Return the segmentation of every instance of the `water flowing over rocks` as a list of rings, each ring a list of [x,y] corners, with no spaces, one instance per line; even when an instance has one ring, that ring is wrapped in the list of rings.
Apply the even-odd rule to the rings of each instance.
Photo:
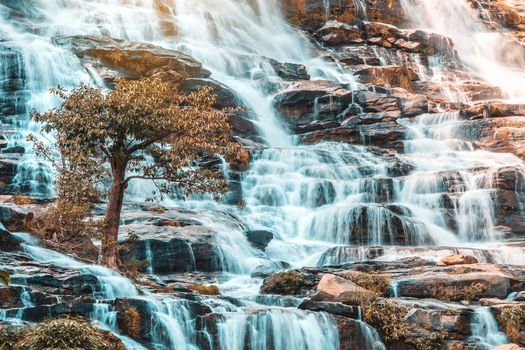
[[[525,163],[525,8],[518,0],[221,0],[70,1],[36,0],[31,3],[7,0],[0,3],[0,269],[11,274],[10,284],[0,287],[0,324],[26,326],[64,315],[79,315],[117,335],[128,349],[301,350],[438,350],[518,349],[525,346]],[[251,151],[248,169],[229,169],[220,158],[202,160],[205,166],[223,169],[231,190],[219,204],[205,196],[192,196],[186,201],[168,197],[157,206],[146,202],[152,184],[133,182],[129,186],[120,229],[119,248],[128,276],[95,264],[98,243],[95,239],[82,257],[59,251],[25,232],[54,197],[52,170],[36,157],[25,137],[39,131],[28,116],[32,109],[44,111],[57,105],[46,92],[57,85],[69,88],[82,82],[111,88],[116,77],[157,77],[188,92],[207,86],[217,95],[216,107],[231,109],[230,120],[237,138]],[[104,204],[96,208],[96,215],[103,213]]]

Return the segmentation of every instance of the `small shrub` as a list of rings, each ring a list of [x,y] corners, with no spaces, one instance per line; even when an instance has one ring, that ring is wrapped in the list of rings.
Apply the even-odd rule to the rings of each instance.
[[[464,286],[451,286],[437,287],[435,298],[444,301],[452,301],[457,302],[465,300],[469,302],[479,300],[483,295],[487,287],[483,283],[479,282]]]
[[[405,339],[410,333],[410,325],[405,321],[405,317],[408,311],[405,307],[393,301],[387,300],[383,300],[382,302],[369,305],[365,310],[364,316],[367,323],[379,329],[384,336],[384,341],[395,341]]]
[[[142,329],[141,322],[141,315],[135,307],[131,307],[124,310],[122,318],[122,324],[123,332],[133,338],[140,338],[141,333]]]
[[[214,285],[193,284],[188,286],[188,289],[195,291],[202,295],[220,295],[220,291],[219,288],[215,285]]]
[[[353,271],[348,274],[345,274],[343,277],[361,287],[370,291],[378,294],[382,296],[387,297],[389,293],[390,283],[390,276],[380,275],[361,272]]]
[[[447,331],[442,329],[433,330],[430,324],[424,326],[423,333],[421,336],[415,332],[417,328],[405,319],[409,309],[396,302],[389,300],[384,300],[383,302],[372,304],[365,308],[364,318],[366,322],[378,329],[386,342],[405,343],[413,346],[418,350],[438,350],[442,348],[442,345],[449,335]]]
[[[423,337],[413,337],[406,339],[406,343],[414,345],[417,350],[442,350],[442,345],[449,335],[447,331],[443,329],[439,329],[439,330],[431,332]]]
[[[21,331],[21,329],[15,327],[9,326],[0,326],[0,349],[5,350],[13,350],[15,345],[18,340],[19,335]]]
[[[293,271],[288,271],[275,274],[265,279],[260,291],[261,294],[297,295],[301,294],[304,289],[308,289],[314,287],[315,283],[309,281],[302,276],[299,272]]]
[[[18,341],[12,350],[29,350],[58,349],[63,350],[68,349],[91,350],[125,350],[125,346],[111,334],[98,329],[86,322],[83,318],[77,317],[65,317],[44,322],[21,333]]]
[[[522,327],[525,323],[525,307],[518,305],[514,305],[516,306],[504,307],[501,312],[497,317],[501,327],[508,336],[512,342],[518,342],[519,333]]]

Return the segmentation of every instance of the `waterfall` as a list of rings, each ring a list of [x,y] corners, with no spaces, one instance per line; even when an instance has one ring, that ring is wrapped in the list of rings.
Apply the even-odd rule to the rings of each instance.
[[[321,313],[300,313],[278,309],[259,312],[233,313],[224,315],[224,320],[218,323],[218,329],[219,345],[221,349],[242,350],[248,348],[254,350],[274,349],[279,350],[335,350],[339,348],[339,338],[336,326],[331,318]]]
[[[272,270],[310,266],[342,265],[346,263],[380,259],[388,261],[415,255],[435,261],[455,251],[476,256],[482,261],[524,264],[520,248],[502,248],[502,235],[496,224],[494,194],[498,187],[494,180],[500,168],[515,167],[525,172],[522,161],[515,156],[481,151],[461,132],[466,123],[457,112],[426,114],[410,119],[397,119],[397,123],[407,131],[399,154],[378,148],[330,142],[303,146],[287,131],[273,105],[274,98],[284,84],[270,61],[304,65],[311,79],[340,82],[350,89],[357,86],[351,73],[342,69],[339,63],[323,59],[306,36],[288,24],[277,0],[34,0],[0,3],[0,108],[9,113],[8,149],[23,149],[12,186],[20,192],[43,197],[53,196],[51,167],[36,158],[26,140],[28,133],[39,133],[39,126],[29,119],[30,110],[46,111],[58,104],[47,89],[58,86],[71,87],[81,82],[96,84],[102,81],[94,72],[83,67],[75,55],[53,41],[59,36],[92,35],[149,43],[190,54],[212,73],[212,78],[230,88],[245,106],[267,148],[254,150],[252,163],[239,179],[246,208],[208,201],[207,196],[193,197],[187,202],[171,201],[167,204],[200,210],[194,219],[214,232],[222,270],[217,282],[223,297],[198,299],[212,310],[210,321],[218,332],[206,334],[222,350],[304,350],[329,350],[340,348],[337,321],[327,314],[298,310],[300,299],[257,295],[263,280],[249,276],[260,267]],[[46,248],[28,235],[18,233],[24,251],[37,262],[50,264],[95,276],[98,284],[91,318],[120,337],[129,349],[141,350],[145,348],[119,333],[113,299],[123,297],[144,301],[152,328],[148,330],[153,348],[197,350],[197,316],[189,301],[140,293],[130,280],[107,268],[84,263]],[[487,31],[472,9],[463,1],[425,0],[401,0],[414,25],[453,37],[460,59],[469,71],[503,90],[508,98],[516,99],[525,95],[525,59],[502,34]],[[476,309],[472,337],[491,347],[505,341],[488,307]],[[246,239],[246,230],[268,230],[275,236],[264,252],[254,247]],[[360,321],[359,328],[368,350],[384,350],[376,330]],[[439,58],[429,57],[435,75],[422,75],[423,80],[437,79],[448,72]],[[148,183],[132,184],[133,200],[147,197]],[[148,240],[146,253],[152,275],[155,257]],[[400,280],[392,279],[391,294],[398,298]],[[448,90],[450,100],[468,102],[466,98]],[[365,13],[365,1],[358,1],[358,12]],[[393,63],[397,57],[382,57],[382,63]],[[24,291],[23,299],[29,308],[32,300]],[[0,319],[11,317],[0,309]],[[325,1],[327,13],[331,2]]]
[[[475,310],[472,322],[472,339],[480,343],[485,349],[490,350],[500,345],[509,343],[507,336],[502,332],[499,331],[497,322],[489,307],[480,307]]]
[[[416,0],[402,0],[401,2],[407,15],[412,21],[414,27],[442,34],[452,38],[461,60],[467,68],[484,80],[502,89],[508,98],[522,100],[525,95],[525,56],[523,52],[523,48],[500,32],[488,30],[468,1]]]
[[[65,268],[70,268],[75,270],[79,270],[84,273],[94,275],[97,279],[101,290],[100,297],[107,299],[114,299],[118,297],[133,296],[138,295],[138,290],[130,280],[107,268],[99,265],[92,265],[80,262],[67,255],[42,247],[37,239],[25,233],[15,233],[14,235],[23,241],[22,250],[32,257],[36,261]]]

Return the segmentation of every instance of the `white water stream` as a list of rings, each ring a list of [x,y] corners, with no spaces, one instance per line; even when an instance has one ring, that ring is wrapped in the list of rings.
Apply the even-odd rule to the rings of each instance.
[[[311,146],[296,146],[272,107],[273,92],[268,92],[267,85],[282,82],[266,59],[304,64],[313,79],[324,79],[354,84],[351,74],[317,56],[306,38],[287,24],[276,0],[141,0],[34,0],[9,3],[22,13],[23,20],[14,19],[10,9],[0,3],[0,35],[9,45],[0,69],[4,81],[14,71],[23,93],[12,97],[1,84],[3,97],[12,99],[17,117],[11,128],[10,146],[25,145],[25,135],[39,129],[26,116],[31,109],[47,110],[56,103],[47,92],[49,88],[60,85],[68,87],[92,79],[73,54],[53,43],[52,38],[61,35],[99,35],[148,42],[189,53],[212,72],[212,77],[231,88],[253,112],[261,135],[271,148],[256,153],[249,169],[242,177],[243,198],[247,206],[243,210],[202,200],[175,204],[192,207],[219,209],[237,214],[249,228],[269,230],[276,236],[264,254],[249,245],[243,229],[211,213],[197,219],[218,232],[216,241],[222,252],[226,281],[220,286],[223,294],[243,299],[243,306],[225,305],[218,325],[221,349],[242,349],[246,340],[253,349],[299,350],[306,349],[337,349],[339,340],[334,322],[330,317],[285,307],[265,306],[262,300],[253,300],[261,281],[248,276],[259,265],[279,266],[283,261],[293,267],[330,263],[338,264],[362,259],[373,245],[395,246],[388,253],[393,259],[414,253],[408,246],[421,246],[419,252],[436,260],[458,247],[465,249],[495,249],[494,260],[519,264],[524,260],[501,245],[502,234],[496,226],[494,216],[494,175],[499,169],[510,166],[523,167],[523,162],[514,156],[480,151],[461,139],[459,115],[451,113],[424,115],[400,122],[410,130],[405,143],[405,154],[392,157],[372,148],[345,144],[327,143]],[[405,0],[416,25],[449,35],[454,39],[461,59],[482,78],[505,89],[509,98],[524,97],[523,61],[512,53],[510,62],[481,48],[481,40],[502,41],[489,36],[462,1],[426,1]],[[153,315],[152,343],[161,348],[195,350],[195,336],[190,329],[195,316],[181,300],[159,300],[144,295]],[[104,268],[85,264],[38,246],[35,242],[26,242],[24,249],[37,261],[80,270],[97,276],[102,288],[100,298],[111,299],[119,296],[138,297],[138,292],[128,280]],[[31,194],[49,196],[52,173],[26,148],[14,185]],[[94,318],[115,330],[112,305],[102,303],[95,307]],[[362,254],[325,255],[330,248],[343,249],[359,246]],[[374,332],[363,324],[363,332],[369,335],[370,350],[381,347]],[[408,175],[395,176],[401,162],[414,168]],[[446,198],[451,183],[458,185],[454,198]],[[136,199],[149,193],[133,193]],[[129,349],[140,348],[128,341]],[[444,209],[444,200],[451,204]]]

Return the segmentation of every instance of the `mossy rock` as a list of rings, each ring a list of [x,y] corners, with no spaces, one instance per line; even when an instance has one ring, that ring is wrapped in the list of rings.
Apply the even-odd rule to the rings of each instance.
[[[277,273],[265,279],[263,285],[260,290],[261,294],[296,295],[304,294],[309,290],[316,286],[317,282],[310,279],[296,271],[287,271],[283,272]]]

